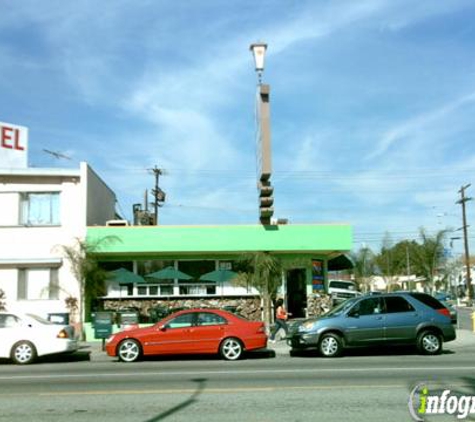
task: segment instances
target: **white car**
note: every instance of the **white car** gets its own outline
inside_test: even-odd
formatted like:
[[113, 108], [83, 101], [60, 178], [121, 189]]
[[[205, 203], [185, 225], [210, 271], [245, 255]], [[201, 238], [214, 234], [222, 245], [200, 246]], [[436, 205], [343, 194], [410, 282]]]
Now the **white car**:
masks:
[[351, 298], [361, 296], [361, 293], [357, 290], [357, 286], [354, 282], [346, 280], [329, 280], [329, 286], [328, 291], [332, 298], [334, 303], [337, 304]]
[[54, 324], [38, 316], [31, 314], [21, 314], [13, 312], [0, 312], [0, 358], [10, 359], [17, 364], [28, 364], [34, 361], [37, 357], [45, 355], [69, 352], [75, 352], [78, 348], [78, 342], [74, 337], [74, 330], [72, 326]]

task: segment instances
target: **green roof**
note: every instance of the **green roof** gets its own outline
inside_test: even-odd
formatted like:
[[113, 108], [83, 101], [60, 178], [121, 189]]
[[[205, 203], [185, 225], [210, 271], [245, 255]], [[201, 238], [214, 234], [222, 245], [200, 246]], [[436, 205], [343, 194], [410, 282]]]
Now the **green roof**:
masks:
[[[292, 252], [311, 252], [328, 253], [349, 251], [352, 246], [352, 227], [344, 224], [300, 225], [291, 224], [266, 226], [260, 225], [205, 226], [175, 226], [89, 227], [87, 231], [87, 240], [91, 242], [101, 242], [97, 252], [102, 255], [189, 254], [230, 253], [239, 253], [257, 251]], [[102, 243], [102, 239], [110, 239]]]

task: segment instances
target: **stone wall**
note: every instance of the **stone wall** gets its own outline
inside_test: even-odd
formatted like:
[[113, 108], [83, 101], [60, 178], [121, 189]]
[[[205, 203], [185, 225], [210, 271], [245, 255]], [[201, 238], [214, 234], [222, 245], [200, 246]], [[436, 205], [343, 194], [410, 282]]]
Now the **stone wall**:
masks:
[[168, 309], [177, 308], [218, 308], [230, 310], [251, 320], [261, 320], [261, 301], [259, 297], [247, 297], [245, 298], [196, 298], [164, 299], [123, 299], [119, 300], [105, 299], [103, 302], [103, 307], [105, 311], [111, 311], [116, 312], [120, 310], [133, 309], [139, 312], [141, 322], [148, 322], [151, 312], [155, 308], [160, 307]]
[[322, 293], [320, 294], [311, 294], [307, 296], [307, 313], [309, 317], [314, 316], [319, 316], [329, 311], [332, 307], [332, 300], [330, 295]]

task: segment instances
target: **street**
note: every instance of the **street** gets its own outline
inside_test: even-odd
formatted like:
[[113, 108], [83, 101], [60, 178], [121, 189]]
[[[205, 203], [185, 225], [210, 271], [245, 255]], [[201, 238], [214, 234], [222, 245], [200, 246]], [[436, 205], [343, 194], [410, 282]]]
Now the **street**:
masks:
[[[412, 348], [399, 348], [376, 350], [354, 350], [337, 359], [324, 359], [309, 353], [291, 357], [283, 344], [273, 353], [258, 353], [236, 362], [227, 362], [211, 357], [175, 358], [155, 358], [132, 364], [121, 363], [97, 350], [90, 354], [85, 352], [69, 356], [46, 359], [30, 366], [17, 366], [4, 362], [0, 363], [0, 392], [1, 420], [12, 421], [191, 421], [335, 421], [347, 420], [356, 421], [410, 421], [408, 402], [410, 392], [418, 383], [425, 382], [433, 388], [438, 387], [475, 395], [475, 334], [461, 329], [457, 341], [446, 344], [443, 355], [430, 357], [418, 355]], [[437, 416], [437, 420], [454, 420], [454, 416]]]

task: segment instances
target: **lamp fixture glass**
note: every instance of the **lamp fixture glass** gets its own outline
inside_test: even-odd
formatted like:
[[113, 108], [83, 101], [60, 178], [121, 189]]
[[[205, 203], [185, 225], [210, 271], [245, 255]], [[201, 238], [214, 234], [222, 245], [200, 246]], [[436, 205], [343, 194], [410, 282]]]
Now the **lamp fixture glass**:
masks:
[[251, 44], [250, 49], [252, 52], [254, 57], [255, 65], [255, 70], [259, 73], [263, 72], [264, 68], [264, 63], [265, 53], [267, 48], [267, 44], [263, 43], [255, 43]]

